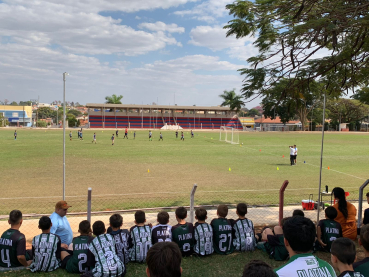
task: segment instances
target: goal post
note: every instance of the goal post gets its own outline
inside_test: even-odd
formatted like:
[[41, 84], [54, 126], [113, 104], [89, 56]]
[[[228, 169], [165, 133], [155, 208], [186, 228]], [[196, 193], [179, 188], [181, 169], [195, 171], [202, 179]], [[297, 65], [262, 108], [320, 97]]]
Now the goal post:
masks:
[[221, 126], [220, 129], [220, 141], [224, 141], [228, 143], [235, 144], [239, 144], [239, 132], [237, 131], [232, 127]]

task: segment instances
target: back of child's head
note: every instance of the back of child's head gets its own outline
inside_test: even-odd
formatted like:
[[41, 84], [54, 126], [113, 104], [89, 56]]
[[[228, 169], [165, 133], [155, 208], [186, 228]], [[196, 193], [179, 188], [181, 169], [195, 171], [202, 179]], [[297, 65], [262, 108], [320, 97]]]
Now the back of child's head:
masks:
[[159, 212], [157, 216], [157, 220], [159, 223], [160, 224], [167, 224], [169, 221], [169, 216], [168, 212], [164, 211], [160, 211], [162, 212]]
[[293, 217], [296, 216], [300, 216], [304, 217], [305, 216], [303, 211], [298, 209], [294, 210], [292, 215]]
[[105, 233], [105, 226], [104, 222], [100, 221], [95, 221], [93, 225], [93, 234], [96, 236], [98, 236]]
[[273, 270], [268, 264], [263, 261], [259, 260], [253, 260], [249, 262], [249, 263], [245, 265], [242, 277], [250, 277], [248, 276], [257, 277], [277, 277], [276, 273]]
[[186, 218], [187, 216], [187, 209], [184, 207], [178, 207], [175, 212], [175, 213], [177, 217], [177, 218], [182, 220]]
[[337, 216], [338, 215], [337, 210], [332, 206], [330, 206], [325, 209], [325, 214], [328, 219], [334, 220]]
[[366, 195], [366, 197], [369, 197], [369, 192], [367, 192]]
[[361, 226], [360, 233], [360, 240], [361, 244], [367, 252], [368, 250], [369, 252], [369, 224], [367, 224], [362, 227]]
[[141, 210], [137, 211], [136, 210], [135, 216], [135, 220], [137, 224], [139, 224], [144, 223], [146, 219], [145, 216], [145, 212]]
[[220, 217], [226, 217], [228, 214], [228, 207], [229, 206], [225, 205], [221, 204], [223, 205], [219, 205], [217, 209], [217, 212]]
[[151, 277], [181, 277], [181, 260], [182, 256], [179, 248], [177, 244], [172, 242], [160, 242], [162, 243], [157, 243], [149, 249], [146, 259], [147, 266]]
[[236, 208], [237, 214], [240, 216], [245, 216], [247, 213], [247, 207], [246, 203], [239, 203]]
[[52, 223], [50, 218], [46, 216], [42, 216], [39, 221], [39, 228], [44, 231], [50, 229], [52, 224]]
[[337, 239], [333, 241], [331, 248], [331, 254], [335, 256], [341, 263], [349, 265], [353, 264], [356, 258], [356, 249], [355, 245], [351, 239], [345, 238], [341, 237], [343, 238], [337, 238]]
[[9, 222], [11, 225], [15, 225], [19, 223], [22, 219], [22, 214], [20, 210], [12, 210], [9, 215]]
[[80, 222], [79, 227], [79, 232], [82, 234], [89, 234], [91, 230], [91, 225], [89, 221], [88, 220], [84, 220]]
[[314, 223], [308, 218], [300, 216], [291, 217], [286, 219], [283, 225], [283, 233], [285, 238], [288, 242], [293, 251], [300, 253], [306, 253], [312, 250], [315, 239], [316, 233], [316, 229]]
[[123, 224], [123, 217], [119, 214], [114, 214], [109, 218], [109, 222], [111, 226], [111, 227], [116, 228], [118, 228], [122, 226]]
[[206, 209], [202, 208], [198, 208], [200, 209], [197, 209], [195, 213], [198, 220], [202, 221], [206, 220], [207, 214], [207, 213]]

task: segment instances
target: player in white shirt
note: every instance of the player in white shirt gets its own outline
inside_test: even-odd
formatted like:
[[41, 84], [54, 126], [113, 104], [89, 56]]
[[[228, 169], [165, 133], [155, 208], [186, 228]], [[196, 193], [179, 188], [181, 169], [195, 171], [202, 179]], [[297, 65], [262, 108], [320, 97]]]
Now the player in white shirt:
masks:
[[296, 159], [297, 161], [297, 157], [298, 147], [297, 149], [296, 145], [294, 145], [294, 162], [295, 166], [297, 162]]
[[294, 165], [294, 156], [295, 150], [293, 146], [289, 146], [290, 150], [290, 160], [291, 166]]

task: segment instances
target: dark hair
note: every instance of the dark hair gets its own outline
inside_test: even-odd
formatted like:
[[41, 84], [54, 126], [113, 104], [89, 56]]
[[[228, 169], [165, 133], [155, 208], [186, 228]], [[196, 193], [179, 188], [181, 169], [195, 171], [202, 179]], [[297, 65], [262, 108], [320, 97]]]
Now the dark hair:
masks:
[[242, 277], [277, 277], [276, 273], [273, 270], [268, 264], [263, 261], [259, 260], [252, 260], [247, 264], [245, 265]]
[[90, 232], [91, 226], [90, 222], [88, 220], [84, 220], [80, 222], [79, 227], [79, 231], [84, 234], [88, 234]]
[[356, 256], [356, 249], [355, 245], [351, 239], [341, 237], [334, 240], [331, 246], [331, 254], [337, 257], [338, 260], [344, 264], [346, 264], [350, 265], [354, 263]]
[[292, 215], [293, 217], [296, 216], [300, 216], [304, 217], [305, 216], [303, 211], [298, 209], [294, 210]]
[[183, 220], [184, 219], [187, 217], [187, 209], [184, 207], [178, 207], [175, 212], [175, 213], [178, 218]]
[[123, 217], [119, 214], [113, 214], [109, 219], [109, 221], [110, 225], [114, 228], [118, 228], [122, 226], [123, 224]]
[[179, 248], [177, 244], [173, 242], [162, 242], [153, 245], [149, 250], [147, 254], [146, 261], [151, 277], [181, 277], [181, 260], [182, 256]]
[[363, 246], [365, 250], [369, 251], [369, 224], [367, 224], [362, 227], [361, 226], [360, 233], [360, 239], [361, 243]]
[[244, 203], [239, 203], [237, 206], [236, 211], [237, 209], [238, 215], [243, 216], [245, 216], [247, 213], [247, 205]]
[[366, 197], [369, 197], [369, 192], [367, 192], [366, 195]]
[[221, 205], [219, 205], [217, 209], [218, 215], [222, 217], [226, 217], [228, 214], [228, 206], [223, 204]]
[[198, 208], [200, 209], [197, 209], [195, 213], [197, 218], [197, 219], [202, 221], [206, 219], [207, 213], [206, 209], [202, 208]]
[[144, 223], [146, 219], [145, 216], [145, 212], [141, 210], [137, 211], [136, 210], [135, 216], [135, 220], [137, 224], [139, 224]]
[[158, 222], [161, 224], [167, 224], [169, 221], [169, 216], [168, 212], [162, 211], [158, 213], [157, 218]]
[[342, 188], [338, 187], [335, 187], [332, 191], [335, 199], [336, 197], [339, 201], [338, 202], [338, 210], [341, 211], [346, 220], [348, 216], [347, 203], [346, 199], [345, 192]]
[[40, 229], [44, 231], [50, 229], [50, 228], [52, 224], [51, 220], [50, 218], [46, 216], [42, 216], [39, 221], [39, 225]]
[[12, 210], [9, 215], [9, 221], [11, 225], [14, 225], [19, 223], [22, 219], [22, 212], [19, 210]]
[[334, 220], [337, 216], [338, 215], [337, 210], [332, 206], [330, 206], [325, 209], [325, 214], [329, 219]]
[[283, 233], [285, 238], [288, 242], [293, 251], [297, 253], [305, 253], [310, 251], [313, 247], [315, 239], [316, 233], [316, 229], [314, 224], [309, 218], [298, 216], [294, 216], [296, 217], [291, 217], [286, 220], [283, 225]]
[[93, 234], [96, 236], [98, 236], [105, 233], [105, 226], [104, 222], [100, 221], [95, 221], [93, 225]]

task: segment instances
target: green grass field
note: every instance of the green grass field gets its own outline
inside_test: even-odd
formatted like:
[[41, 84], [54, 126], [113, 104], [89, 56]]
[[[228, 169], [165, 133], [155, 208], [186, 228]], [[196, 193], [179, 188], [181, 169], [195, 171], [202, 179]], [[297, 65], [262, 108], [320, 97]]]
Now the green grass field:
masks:
[[[73, 211], [85, 211], [87, 190], [90, 186], [93, 190], [93, 210], [97, 211], [106, 210], [185, 205], [189, 205], [189, 194], [194, 183], [199, 184], [196, 196], [196, 204], [212, 204], [246, 202], [252, 205], [274, 204], [278, 203], [278, 191], [284, 180], [289, 180], [286, 196], [286, 203], [299, 203], [302, 198], [308, 198], [309, 193], [317, 194], [319, 175], [321, 133], [264, 133], [248, 132], [240, 133], [240, 141], [243, 145], [233, 145], [219, 141], [219, 132], [205, 132], [195, 131], [195, 138], [191, 139], [189, 132], [185, 131], [185, 142], [175, 138], [174, 131], [163, 131], [164, 141], [159, 141], [159, 131], [153, 131], [153, 141], [148, 141], [148, 131], [137, 131], [136, 140], [129, 131], [129, 139], [123, 140], [123, 129], [112, 147], [110, 137], [115, 130], [84, 130], [84, 141], [77, 140], [76, 130], [73, 130], [73, 141], [66, 140], [66, 199], [73, 204]], [[1, 163], [0, 186], [1, 193], [0, 216], [15, 208], [19, 208], [26, 213], [52, 213], [54, 203], [62, 197], [62, 130], [26, 130], [18, 129], [18, 139], [14, 141], [12, 129], [0, 129]], [[326, 133], [325, 137], [322, 186], [328, 185], [330, 189], [336, 186], [341, 186], [351, 193], [351, 197], [357, 198], [358, 187], [367, 179], [367, 172], [369, 148], [369, 134]], [[289, 163], [289, 147], [292, 143], [298, 146], [298, 165], [291, 167]], [[97, 135], [97, 144], [91, 144], [94, 131]]]

